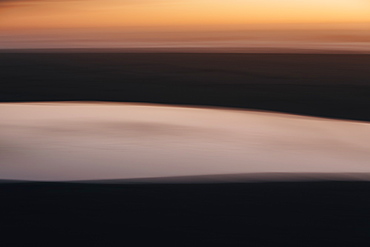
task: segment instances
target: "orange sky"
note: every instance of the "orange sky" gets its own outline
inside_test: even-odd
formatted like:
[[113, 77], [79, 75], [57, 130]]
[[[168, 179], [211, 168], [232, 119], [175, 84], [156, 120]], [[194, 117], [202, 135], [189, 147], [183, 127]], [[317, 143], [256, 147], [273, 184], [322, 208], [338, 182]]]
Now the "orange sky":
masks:
[[109, 0], [0, 0], [0, 35], [8, 41], [9, 32], [19, 34], [27, 33], [34, 38], [43, 30], [43, 35], [52, 35], [59, 30], [63, 30], [63, 34], [72, 37], [74, 30], [90, 30], [89, 39], [92, 39], [93, 34], [92, 29], [98, 33], [110, 28], [115, 28], [124, 32], [133, 31], [138, 33], [142, 32], [141, 37], [150, 39], [157, 34], [147, 30], [191, 32], [204, 31], [256, 30], [270, 29], [279, 30], [290, 28], [297, 29], [324, 29], [329, 27], [333, 29], [354, 29], [370, 30], [370, 0], [227, 0]]
[[239, 0], [177, 0], [171, 1], [167, 0], [81, 0], [77, 1], [71, 0], [52, 1], [44, 0], [30, 0], [22, 1], [0, 0], [2, 16], [0, 24], [1, 28], [13, 28], [78, 27], [133, 26], [147, 27], [160, 26], [183, 26], [187, 27], [203, 25], [233, 25], [261, 23], [295, 23], [370, 22], [370, 2], [366, 0]]

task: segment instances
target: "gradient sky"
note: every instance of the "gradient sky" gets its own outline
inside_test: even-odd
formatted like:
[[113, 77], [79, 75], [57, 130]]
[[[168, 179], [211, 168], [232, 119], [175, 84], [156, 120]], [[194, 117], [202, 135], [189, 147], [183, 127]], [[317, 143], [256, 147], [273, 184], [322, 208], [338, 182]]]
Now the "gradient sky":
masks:
[[[199, 39], [199, 32], [217, 32], [208, 36], [205, 40], [218, 40], [226, 35], [221, 32], [235, 32], [229, 35], [231, 40], [235, 40], [235, 35], [242, 30], [273, 30], [342, 30], [346, 33], [337, 32], [338, 36], [353, 36], [353, 41], [369, 42], [370, 18], [370, 0], [223, 0], [59, 0], [0, 0], [0, 48], [6, 48], [10, 45], [16, 43], [25, 46], [39, 42], [46, 44], [56, 44], [53, 38], [59, 35], [69, 40], [70, 47], [83, 39], [99, 46], [110, 46], [109, 44], [119, 41], [124, 46], [132, 42], [144, 42], [162, 37], [162, 40], [171, 41], [175, 32], [186, 33], [192, 41]], [[282, 34], [264, 35], [258, 34], [259, 38], [254, 40], [273, 40]], [[131, 33], [128, 38], [117, 38], [117, 33]], [[104, 42], [100, 40], [102, 36], [106, 37]], [[296, 34], [289, 34], [293, 38]], [[60, 40], [58, 44], [64, 43]]]

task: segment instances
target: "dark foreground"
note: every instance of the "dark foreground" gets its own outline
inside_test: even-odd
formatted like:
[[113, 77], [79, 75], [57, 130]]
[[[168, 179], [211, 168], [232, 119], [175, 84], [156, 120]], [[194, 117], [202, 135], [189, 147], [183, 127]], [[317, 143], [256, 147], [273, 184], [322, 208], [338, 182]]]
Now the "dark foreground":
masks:
[[140, 102], [235, 107], [276, 111], [317, 116], [370, 121], [370, 55], [352, 54], [279, 54], [175, 53], [0, 53], [0, 79], [1, 83], [0, 102], [23, 101], [58, 101], [71, 100]]
[[81, 184], [55, 183], [36, 183], [0, 184], [1, 211], [1, 241], [7, 246], [82, 246], [316, 246], [370, 246], [370, 182], [273, 182], [267, 183], [199, 184]]

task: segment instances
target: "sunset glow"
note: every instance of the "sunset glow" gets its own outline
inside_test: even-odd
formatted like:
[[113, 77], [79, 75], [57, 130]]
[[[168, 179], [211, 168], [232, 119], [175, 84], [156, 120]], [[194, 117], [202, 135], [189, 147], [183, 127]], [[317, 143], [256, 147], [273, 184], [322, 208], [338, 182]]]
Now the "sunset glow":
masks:
[[[52, 46], [52, 38], [59, 35], [74, 41], [83, 39], [89, 41], [92, 47], [97, 46], [110, 47], [106, 42], [124, 42], [114, 46], [130, 46], [127, 42], [127, 32], [135, 32], [133, 42], [145, 42], [149, 39], [158, 38], [168, 41], [175, 34], [161, 34], [157, 32], [175, 32], [186, 33], [191, 36], [191, 41], [196, 40], [196, 32], [228, 32], [233, 31], [237, 32], [246, 31], [256, 36], [251, 30], [303, 30], [307, 29], [316, 30], [336, 30], [339, 36], [351, 36], [350, 41], [358, 42], [369, 41], [368, 31], [370, 26], [370, 2], [363, 0], [350, 0], [300, 1], [286, 0], [282, 1], [272, 0], [233, 0], [229, 1], [217, 0], [178, 0], [174, 1], [164, 0], [145, 0], [135, 1], [131, 0], [85, 1], [62, 0], [58, 1], [38, 0], [21, 0], [17, 1], [4, 0], [0, 2], [0, 42], [1, 48], [6, 48], [18, 38], [13, 35], [24, 34], [20, 47], [28, 41], [41, 41]], [[257, 37], [257, 41], [273, 41], [282, 34], [270, 34], [269, 37]], [[124, 38], [112, 37], [112, 33], [106, 34], [107, 28], [114, 32], [124, 33]], [[226, 34], [215, 34], [207, 40], [218, 40]], [[59, 46], [71, 46], [76, 45], [58, 42]], [[87, 32], [85, 36], [76, 36], [76, 33]], [[100, 40], [102, 36], [107, 36], [105, 43]], [[355, 34], [347, 32], [349, 30], [357, 30]], [[228, 40], [235, 40], [233, 36]], [[309, 36], [315, 36], [315, 32]], [[297, 36], [293, 34], [289, 36]]]
[[26, 1], [2, 1], [2, 17], [1, 28], [13, 28], [70, 27], [94, 27], [117, 26], [168, 26], [183, 25], [187, 26], [196, 25], [230, 25], [264, 23], [295, 23], [348, 22], [370, 22], [370, 5], [367, 1], [355, 0], [296, 1], [288, 0], [283, 1], [269, 0], [256, 1], [252, 0], [244, 1], [239, 0], [225, 1], [218, 0], [214, 1], [205, 0], [197, 1], [122, 1], [116, 0], [100, 1], [95, 0], [91, 1]]

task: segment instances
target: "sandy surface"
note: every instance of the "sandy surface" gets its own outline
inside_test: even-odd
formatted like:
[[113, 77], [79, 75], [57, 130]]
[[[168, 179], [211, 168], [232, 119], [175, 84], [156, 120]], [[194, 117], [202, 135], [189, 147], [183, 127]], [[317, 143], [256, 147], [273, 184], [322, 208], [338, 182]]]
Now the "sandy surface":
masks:
[[370, 123], [327, 119], [275, 113], [211, 108], [197, 108], [121, 103], [71, 103], [0, 103], [0, 179], [53, 180], [115, 179], [153, 177], [245, 173], [370, 173]]

